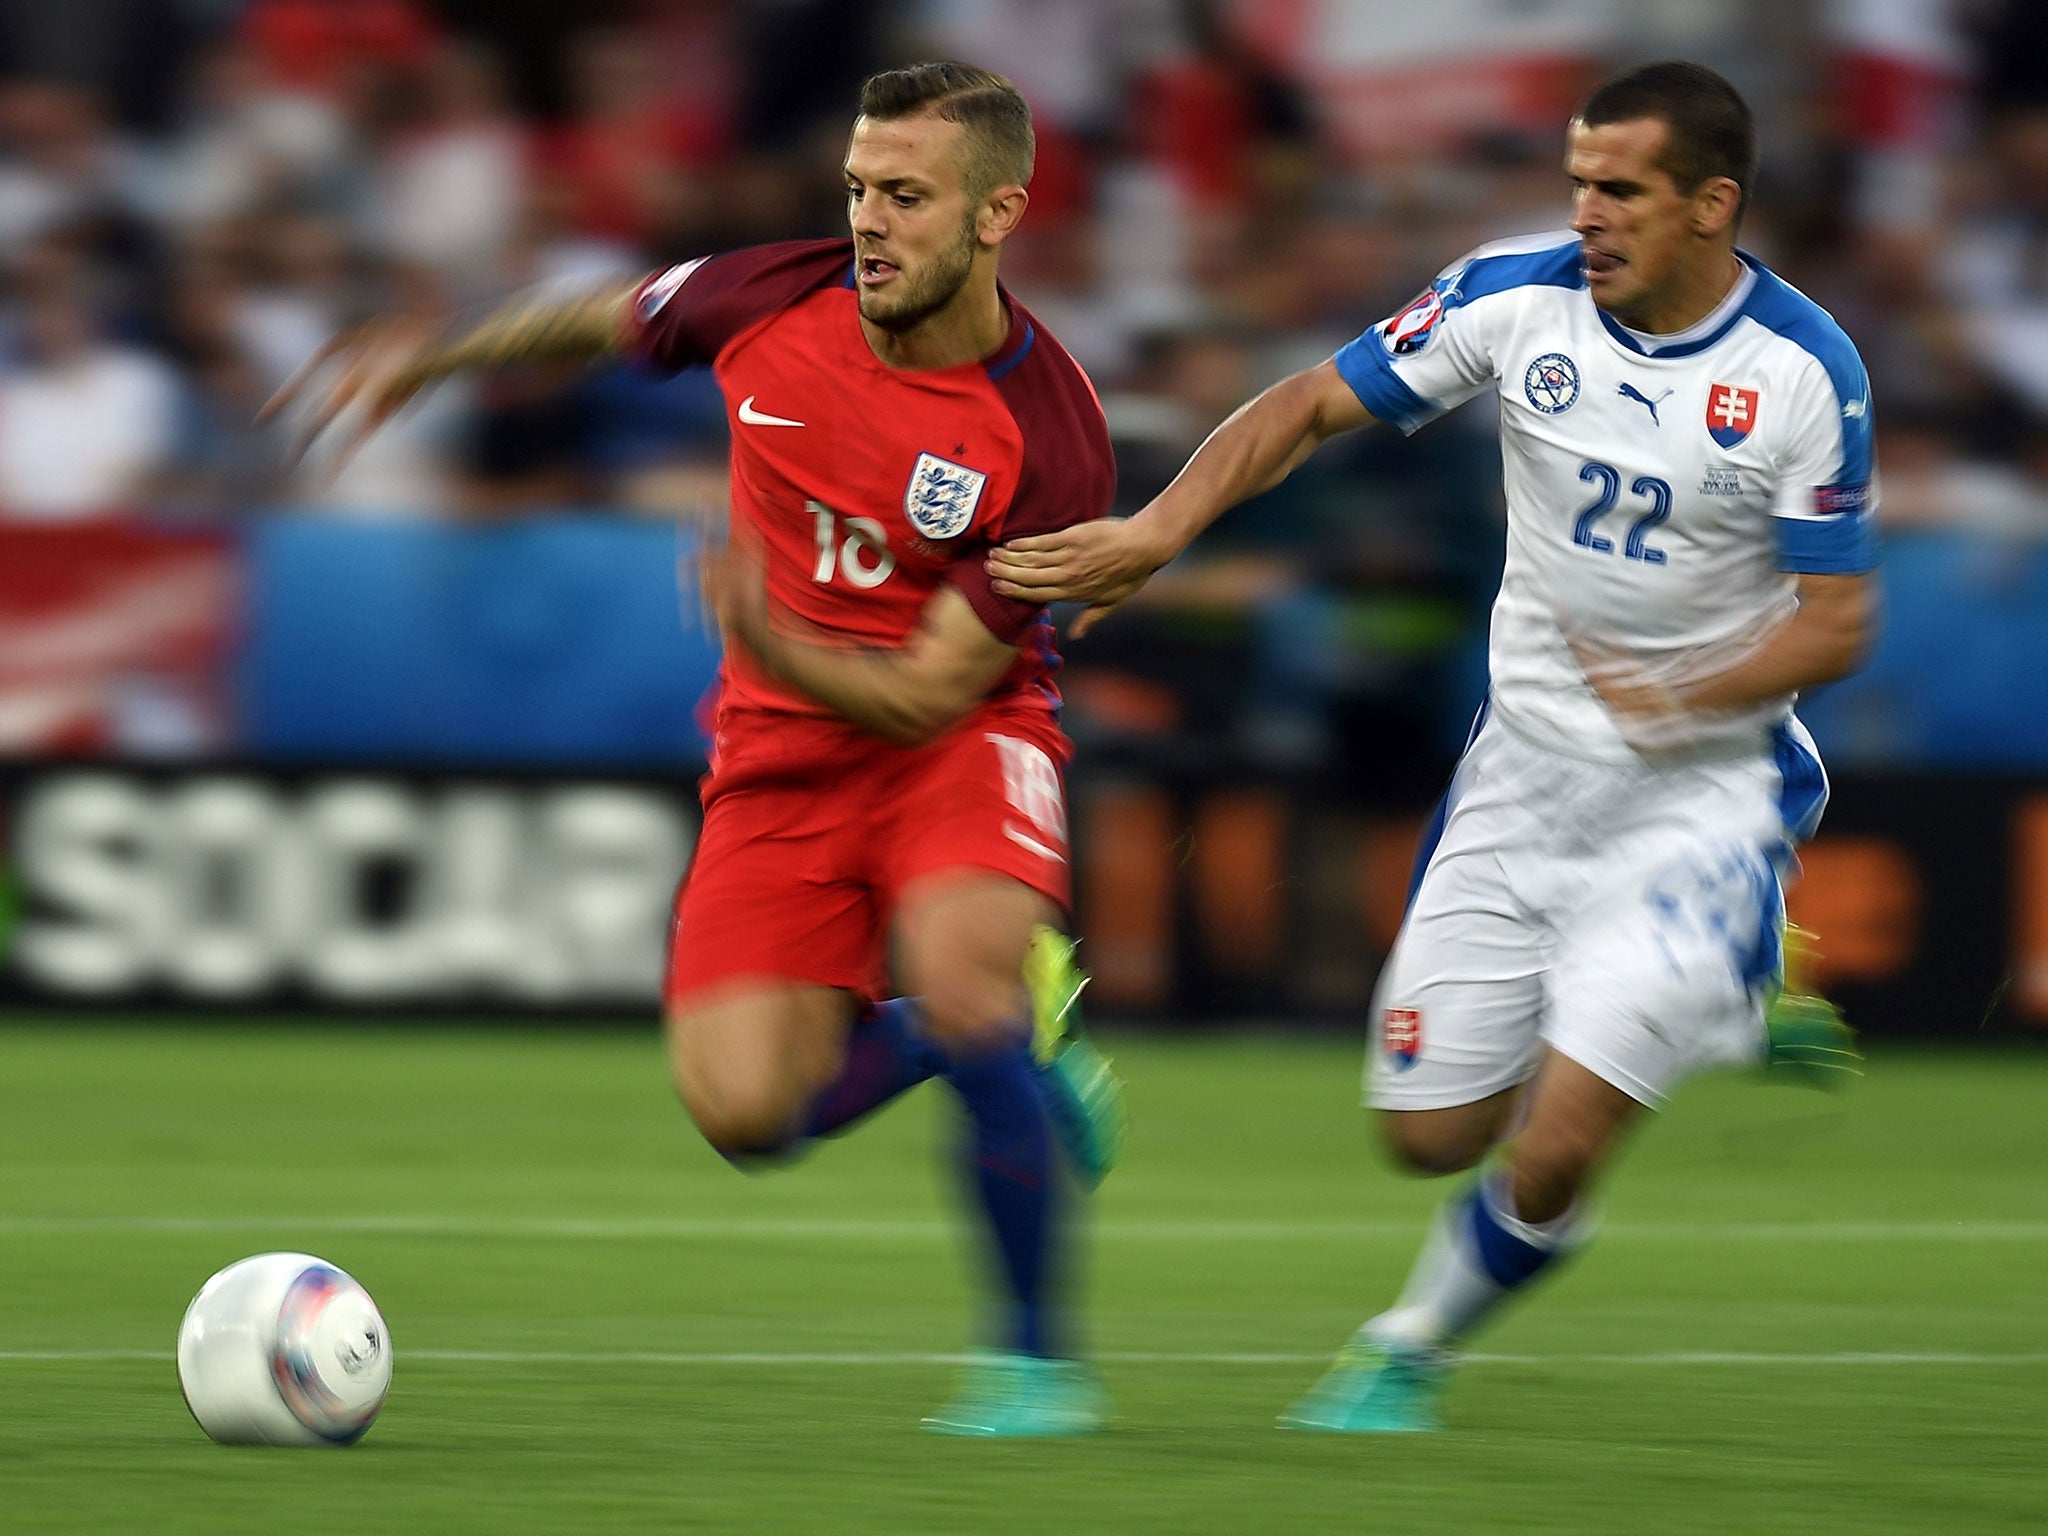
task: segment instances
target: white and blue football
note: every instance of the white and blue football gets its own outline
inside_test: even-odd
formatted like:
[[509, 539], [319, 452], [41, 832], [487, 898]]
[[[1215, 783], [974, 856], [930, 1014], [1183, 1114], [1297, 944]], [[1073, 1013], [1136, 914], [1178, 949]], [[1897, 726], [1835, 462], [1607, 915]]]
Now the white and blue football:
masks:
[[188, 1307], [178, 1337], [177, 1364], [185, 1401], [205, 1433], [220, 1443], [339, 1447], [358, 1440], [377, 1417], [389, 1391], [393, 1356], [384, 1319], [367, 1291], [338, 1267], [303, 1253], [269, 1253], [243, 1259], [209, 1278]]

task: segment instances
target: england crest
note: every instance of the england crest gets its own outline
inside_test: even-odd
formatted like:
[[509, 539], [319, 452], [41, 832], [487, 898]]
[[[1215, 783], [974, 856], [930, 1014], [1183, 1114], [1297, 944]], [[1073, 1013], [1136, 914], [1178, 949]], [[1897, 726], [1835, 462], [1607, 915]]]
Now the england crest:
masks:
[[927, 539], [940, 540], [955, 537], [969, 527], [986, 484], [987, 474], [927, 453], [920, 453], [904, 495], [904, 509], [911, 526]]
[[1760, 400], [1760, 391], [1714, 382], [1707, 391], [1706, 424], [1710, 437], [1722, 449], [1732, 449], [1744, 441], [1755, 428]]

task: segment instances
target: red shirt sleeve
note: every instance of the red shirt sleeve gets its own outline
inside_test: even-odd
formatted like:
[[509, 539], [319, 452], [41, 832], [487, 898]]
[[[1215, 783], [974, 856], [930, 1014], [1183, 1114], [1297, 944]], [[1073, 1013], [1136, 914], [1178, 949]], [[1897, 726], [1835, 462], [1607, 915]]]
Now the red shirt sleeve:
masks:
[[780, 242], [698, 259], [654, 273], [637, 290], [629, 309], [627, 346], [636, 358], [657, 370], [672, 372], [711, 364], [734, 337], [821, 287], [847, 279], [853, 266], [851, 240]]
[[1022, 434], [1023, 452], [1017, 487], [1000, 521], [976, 539], [964, 540], [948, 567], [947, 578], [998, 639], [1019, 643], [1044, 611], [1044, 606], [1002, 597], [993, 591], [983, 564], [987, 548], [1006, 539], [1053, 531], [1105, 516], [1110, 510], [1115, 488], [1115, 465], [1106, 422], [1097, 394], [1081, 367], [1019, 307], [1016, 317], [1035, 332], [1011, 367], [994, 380]]

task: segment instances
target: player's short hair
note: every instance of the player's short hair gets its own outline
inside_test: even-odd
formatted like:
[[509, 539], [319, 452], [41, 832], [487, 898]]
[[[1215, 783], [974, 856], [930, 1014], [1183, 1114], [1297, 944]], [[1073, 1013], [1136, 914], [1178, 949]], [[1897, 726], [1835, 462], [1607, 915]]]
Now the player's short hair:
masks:
[[1712, 177], [1727, 177], [1740, 188], [1737, 222], [1748, 205], [1759, 167], [1755, 122], [1746, 101], [1724, 77], [1704, 66], [1686, 61], [1669, 61], [1640, 66], [1605, 82], [1588, 97], [1576, 116], [1588, 128], [1652, 118], [1664, 122], [1669, 132], [1659, 165], [1682, 192], [1690, 192]]
[[934, 61], [873, 74], [861, 85], [859, 115], [885, 122], [929, 114], [963, 127], [963, 178], [971, 196], [978, 197], [1000, 184], [1028, 185], [1035, 161], [1035, 135], [1028, 105], [1012, 83], [1000, 74], [955, 61]]

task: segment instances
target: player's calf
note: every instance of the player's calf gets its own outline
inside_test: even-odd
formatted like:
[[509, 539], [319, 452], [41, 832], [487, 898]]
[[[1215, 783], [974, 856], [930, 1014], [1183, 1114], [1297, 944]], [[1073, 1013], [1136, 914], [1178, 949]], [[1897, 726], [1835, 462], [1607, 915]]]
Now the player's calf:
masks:
[[899, 969], [923, 999], [933, 1033], [949, 1059], [942, 1076], [959, 1097], [966, 1119], [957, 1155], [966, 1187], [985, 1222], [1004, 1295], [995, 1344], [1006, 1355], [1046, 1358], [1064, 1354], [1060, 1320], [1065, 1245], [1050, 1121], [1039, 1092], [1031, 1049], [1031, 1017], [1020, 973], [1034, 928], [1053, 915], [1049, 898], [1020, 882], [979, 870], [940, 871], [906, 895], [895, 927]]
[[[1581, 1192], [1637, 1118], [1642, 1106], [1574, 1060], [1552, 1052], [1528, 1090], [1525, 1117], [1495, 1164], [1441, 1207], [1396, 1304], [1366, 1322], [1308, 1394], [1281, 1415], [1280, 1427], [1366, 1433], [1438, 1428], [1441, 1422], [1438, 1400], [1456, 1346], [1504, 1304], [1588, 1240], [1594, 1226]], [[1518, 1091], [1454, 1111], [1406, 1111], [1383, 1117], [1409, 1163], [1448, 1162], [1472, 1149], [1482, 1135], [1498, 1135], [1523, 1108]]]
[[1584, 1188], [1612, 1156], [1645, 1109], [1641, 1103], [1579, 1063], [1554, 1052], [1549, 1055], [1534, 1086], [1527, 1119], [1504, 1149], [1503, 1174], [1515, 1217], [1525, 1222], [1541, 1224], [1560, 1218], [1575, 1204]]

